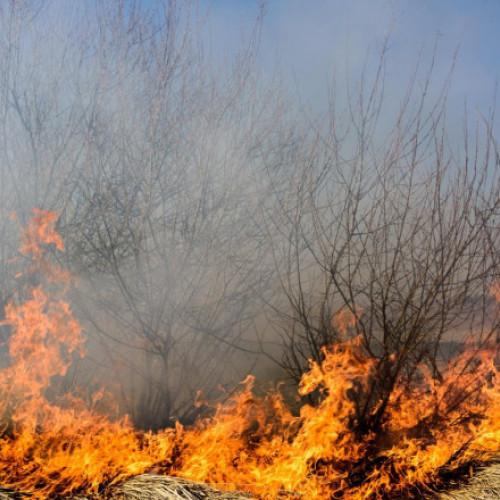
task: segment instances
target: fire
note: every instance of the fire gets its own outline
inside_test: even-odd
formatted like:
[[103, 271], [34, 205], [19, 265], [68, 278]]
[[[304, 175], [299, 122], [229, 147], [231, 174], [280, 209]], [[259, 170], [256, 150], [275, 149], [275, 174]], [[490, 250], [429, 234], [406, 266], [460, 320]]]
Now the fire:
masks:
[[21, 251], [32, 263], [28, 271], [37, 282], [45, 280], [52, 293], [47, 295], [40, 284], [32, 288], [23, 302], [7, 304], [4, 323], [12, 329], [9, 343], [10, 365], [0, 371], [0, 413], [2, 417], [3, 431], [0, 441], [0, 484], [32, 492], [36, 497], [43, 498], [51, 495], [87, 491], [95, 493], [104, 486], [145, 470], [154, 462], [170, 453], [168, 432], [156, 436], [140, 434], [134, 431], [127, 418], [113, 422], [89, 408], [76, 396], [68, 393], [56, 404], [47, 400], [45, 395], [54, 377], [64, 375], [74, 355], [83, 355], [84, 340], [80, 326], [74, 317], [68, 304], [56, 296], [66, 291], [69, 275], [46, 258], [45, 249], [52, 244], [61, 252], [65, 247], [55, 229], [57, 214], [36, 210], [22, 237]]
[[[6, 306], [4, 324], [10, 327], [9, 353], [12, 363], [0, 371], [0, 412], [3, 424], [0, 442], [0, 485], [32, 493], [37, 498], [80, 493], [94, 494], [133, 475], [149, 471], [174, 475], [215, 484], [220, 488], [248, 490], [260, 499], [289, 498], [323, 499], [328, 498], [362, 499], [413, 498], [440, 485], [449, 473], [471, 463], [483, 463], [498, 453], [500, 440], [500, 393], [499, 374], [495, 365], [496, 346], [475, 349], [473, 343], [450, 363], [439, 380], [423, 365], [412, 379], [398, 378], [388, 401], [369, 404], [369, 389], [377, 372], [377, 359], [365, 354], [361, 337], [323, 349], [322, 363], [312, 363], [300, 382], [299, 395], [315, 394], [316, 404], [303, 404], [298, 415], [292, 412], [277, 389], [260, 398], [253, 393], [254, 377], [248, 377], [232, 397], [214, 408], [213, 416], [201, 419], [191, 429], [179, 425], [155, 434], [136, 432], [127, 417], [112, 420], [73, 394], [67, 394], [54, 401], [45, 396], [55, 377], [64, 375], [73, 357], [84, 354], [84, 336], [68, 305], [59, 295], [65, 294], [68, 275], [48, 260], [45, 249], [52, 244], [59, 252], [65, 248], [55, 229], [57, 215], [37, 210], [22, 238], [21, 250], [32, 262], [29, 273], [40, 273], [51, 294], [40, 283], [32, 287], [24, 300]], [[376, 432], [359, 424], [359, 407], [364, 401], [374, 419], [382, 403], [386, 405], [383, 419]], [[343, 312], [333, 319], [347, 328], [355, 327], [352, 317]], [[103, 395], [100, 391], [94, 397], [94, 403]]]

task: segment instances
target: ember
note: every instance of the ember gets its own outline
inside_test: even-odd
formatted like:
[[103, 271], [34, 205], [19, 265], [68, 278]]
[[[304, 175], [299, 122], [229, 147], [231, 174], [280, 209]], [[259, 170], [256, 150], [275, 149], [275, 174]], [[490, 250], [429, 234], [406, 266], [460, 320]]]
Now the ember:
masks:
[[[64, 374], [74, 355], [84, 354], [82, 332], [67, 303], [57, 296], [64, 293], [67, 276], [44, 254], [44, 248], [52, 243], [61, 251], [63, 246], [54, 229], [56, 215], [37, 210], [23, 236], [22, 252], [33, 260], [32, 272], [40, 273], [51, 290], [50, 294], [39, 284], [33, 287], [24, 301], [7, 305], [4, 324], [11, 327], [9, 346], [11, 364], [0, 371], [1, 411], [4, 426], [0, 444], [0, 485], [41, 498], [64, 495], [93, 495], [134, 475], [150, 471], [213, 484], [227, 490], [245, 490], [262, 499], [285, 497], [314, 499], [331, 498], [361, 499], [416, 498], [444, 487], [447, 480], [472, 465], [485, 464], [498, 453], [500, 440], [500, 395], [499, 374], [495, 366], [496, 346], [489, 345], [477, 351], [472, 341], [466, 350], [450, 362], [442, 377], [437, 379], [422, 365], [418, 378], [413, 376], [410, 383], [402, 376], [397, 380], [378, 432], [358, 425], [357, 414], [360, 402], [369, 404], [367, 390], [376, 372], [376, 360], [365, 353], [360, 337], [323, 349], [323, 363], [311, 363], [309, 372], [302, 377], [299, 390], [302, 396], [318, 391], [317, 405], [304, 404], [297, 416], [289, 410], [278, 390], [258, 398], [253, 392], [254, 378], [248, 377], [235, 395], [217, 406], [212, 417], [199, 420], [193, 428], [176, 427], [155, 434], [136, 432], [127, 418], [113, 420], [99, 413], [73, 394], [68, 394], [59, 402], [50, 401], [45, 395], [55, 376]], [[380, 407], [375, 405], [369, 409], [374, 416]]]

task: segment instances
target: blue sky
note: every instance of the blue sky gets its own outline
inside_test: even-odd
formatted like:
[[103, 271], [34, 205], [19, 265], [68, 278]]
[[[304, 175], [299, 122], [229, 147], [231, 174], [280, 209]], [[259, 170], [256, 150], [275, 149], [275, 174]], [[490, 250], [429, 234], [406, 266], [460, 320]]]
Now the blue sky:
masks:
[[[305, 99], [314, 104], [321, 100], [327, 79], [333, 77], [345, 81], [346, 74], [354, 79], [370, 48], [374, 55], [386, 33], [391, 29], [388, 57], [387, 76], [389, 88], [402, 89], [420, 53], [424, 67], [429, 62], [436, 39], [438, 43], [436, 74], [436, 87], [444, 81], [456, 49], [460, 46], [450, 94], [450, 104], [462, 108], [465, 98], [470, 108], [479, 107], [485, 111], [491, 101], [496, 82], [500, 76], [500, 0], [270, 0], [263, 25], [260, 62], [265, 70], [271, 71], [277, 59], [285, 75], [293, 75]], [[230, 53], [240, 43], [242, 35], [249, 30], [257, 11], [257, 3], [252, 0], [202, 0], [202, 6], [210, 6], [210, 27], [213, 46], [219, 51]]]

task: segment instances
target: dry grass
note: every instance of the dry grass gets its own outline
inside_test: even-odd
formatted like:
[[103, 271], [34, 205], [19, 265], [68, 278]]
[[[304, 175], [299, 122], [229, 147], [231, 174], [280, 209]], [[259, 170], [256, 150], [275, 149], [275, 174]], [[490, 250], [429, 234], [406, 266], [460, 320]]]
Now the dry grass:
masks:
[[500, 498], [500, 463], [496, 463], [477, 471], [471, 479], [469, 483], [456, 490], [443, 493], [437, 498], [440, 500], [491, 500]]
[[198, 500], [202, 499], [219, 500], [247, 500], [254, 497], [242, 492], [227, 492], [215, 489], [202, 483], [199, 483], [175, 477], [161, 476], [145, 474], [134, 477], [118, 487], [112, 496], [113, 500]]
[[[121, 485], [104, 497], [109, 500], [248, 500], [256, 497], [244, 492], [232, 492], [222, 491], [205, 484], [174, 477], [144, 474], [132, 478]], [[478, 471], [467, 485], [463, 486], [456, 490], [439, 494], [434, 500], [490, 500], [500, 498], [500, 462]], [[29, 500], [30, 495], [20, 494], [0, 487], [0, 500]], [[91, 500], [89, 497], [73, 497], [73, 500]], [[98, 500], [94, 496], [93, 500]]]
[[[119, 487], [112, 495], [112, 500], [239, 500], [247, 500], [254, 497], [246, 493], [240, 492], [224, 492], [208, 486], [204, 484], [173, 477], [168, 477], [145, 474], [131, 479]], [[463, 485], [460, 489], [440, 494], [435, 500], [491, 500], [500, 498], [500, 462], [478, 471], [467, 485]]]
[[[254, 498], [249, 494], [242, 492], [230, 492], [218, 490], [205, 484], [174, 477], [143, 474], [132, 478], [111, 491], [101, 496], [83, 496], [71, 497], [71, 500], [248, 500]], [[29, 500], [32, 496], [28, 494], [21, 494], [5, 488], [0, 487], [0, 500]]]

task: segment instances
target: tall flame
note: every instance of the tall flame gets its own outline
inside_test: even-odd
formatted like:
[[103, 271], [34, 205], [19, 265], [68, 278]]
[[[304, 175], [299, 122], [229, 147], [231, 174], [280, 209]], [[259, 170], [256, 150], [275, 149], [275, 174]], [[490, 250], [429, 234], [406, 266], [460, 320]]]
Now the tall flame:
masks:
[[[31, 288], [25, 301], [7, 305], [4, 323], [12, 329], [9, 343], [10, 365], [0, 370], [0, 413], [3, 423], [0, 441], [0, 484], [32, 493], [36, 498], [79, 493], [95, 493], [134, 474], [152, 471], [218, 484], [220, 488], [248, 490], [263, 500], [280, 497], [317, 499], [332, 498], [358, 499], [413, 498], [420, 492], [439, 486], [446, 474], [471, 462], [486, 461], [500, 450], [500, 389], [494, 345], [475, 351], [472, 345], [451, 362], [441, 378], [436, 380], [424, 365], [410, 383], [399, 379], [389, 399], [380, 432], [359, 432], [356, 427], [357, 411], [356, 402], [363, 398], [375, 375], [377, 360], [364, 354], [360, 337], [324, 349], [322, 363], [311, 363], [299, 386], [300, 395], [319, 393], [316, 405], [303, 404], [298, 415], [288, 408], [277, 389], [260, 398], [253, 394], [254, 377], [248, 377], [233, 397], [215, 407], [213, 417], [200, 419], [192, 429], [179, 425], [155, 434], [135, 432], [127, 417], [112, 420], [88, 406], [74, 394], [67, 394], [56, 402], [47, 400], [46, 394], [55, 376], [64, 375], [73, 357], [84, 353], [82, 332], [69, 307], [57, 294], [62, 294], [68, 275], [46, 258], [45, 249], [51, 245], [62, 252], [64, 245], [55, 230], [56, 214], [37, 210], [23, 234], [21, 251], [33, 261], [31, 272], [43, 272], [52, 287], [50, 296], [39, 283]], [[333, 319], [337, 323], [352, 327], [352, 318], [343, 313]], [[469, 395], [466, 402], [459, 400], [464, 394]], [[370, 409], [374, 416], [378, 407]]]

